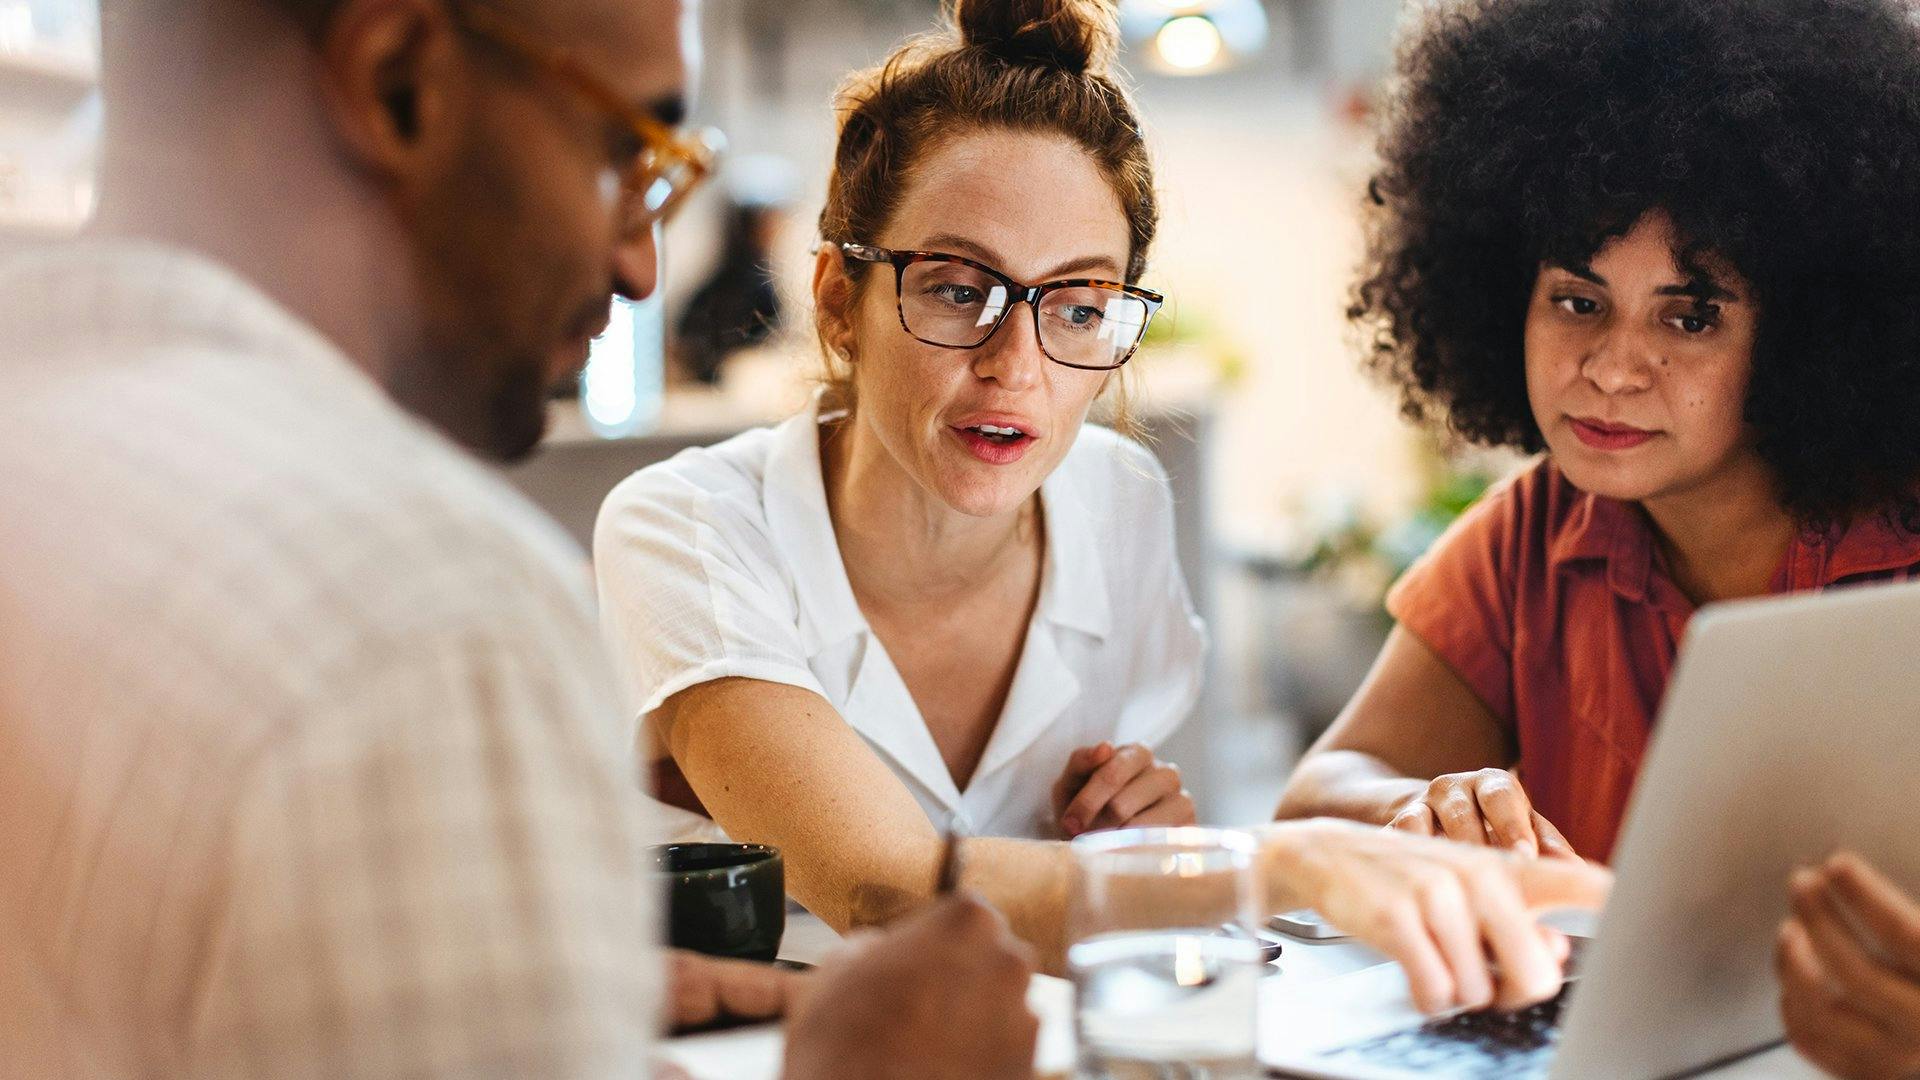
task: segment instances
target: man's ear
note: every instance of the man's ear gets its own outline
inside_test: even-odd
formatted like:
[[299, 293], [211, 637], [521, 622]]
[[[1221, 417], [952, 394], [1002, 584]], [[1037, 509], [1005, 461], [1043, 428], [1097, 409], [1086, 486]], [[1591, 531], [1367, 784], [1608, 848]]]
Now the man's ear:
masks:
[[318, 56], [324, 105], [333, 128], [357, 163], [375, 174], [404, 184], [450, 140], [458, 90], [460, 41], [447, 9], [439, 0], [346, 0], [322, 33]]
[[830, 349], [843, 358], [851, 359], [853, 340], [853, 310], [856, 294], [841, 251], [832, 243], [823, 243], [817, 252], [813, 283], [814, 311], [820, 336]]

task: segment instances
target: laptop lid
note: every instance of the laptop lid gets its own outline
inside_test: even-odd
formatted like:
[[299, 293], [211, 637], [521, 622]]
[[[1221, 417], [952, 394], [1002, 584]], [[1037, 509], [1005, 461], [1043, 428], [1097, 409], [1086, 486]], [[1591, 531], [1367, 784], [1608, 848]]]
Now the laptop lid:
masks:
[[1915, 794], [1920, 792], [1920, 584], [1856, 588], [1710, 607], [1693, 620], [1636, 788], [1614, 865], [1619, 879], [1586, 962], [1552, 1074], [1557, 1078], [1669, 1076], [1742, 1055], [1782, 1039], [1772, 958], [1777, 929], [1787, 913], [1787, 880], [1792, 870], [1844, 847], [1859, 851], [1907, 888], [1920, 887], [1920, 831], [1914, 821]]

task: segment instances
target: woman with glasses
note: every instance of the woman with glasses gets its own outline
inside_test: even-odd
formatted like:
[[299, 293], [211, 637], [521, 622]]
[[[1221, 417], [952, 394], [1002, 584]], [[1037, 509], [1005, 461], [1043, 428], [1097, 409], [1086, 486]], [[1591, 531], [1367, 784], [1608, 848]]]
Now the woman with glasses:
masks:
[[[1281, 817], [1327, 814], [1529, 853], [1609, 860], [1688, 619], [1703, 603], [1909, 577], [1920, 567], [1920, 88], [1920, 38], [1911, 6], [1896, 0], [1483, 0], [1432, 5], [1404, 55], [1373, 193], [1371, 262], [1351, 313], [1375, 336], [1374, 366], [1402, 389], [1407, 408], [1472, 441], [1545, 456], [1471, 510], [1396, 587], [1387, 604], [1398, 623], [1364, 688], [1300, 766], [1282, 800]], [[1843, 737], [1846, 717], [1809, 717]]]
[[[1193, 804], [1151, 749], [1193, 708], [1205, 642], [1175, 558], [1170, 493], [1150, 453], [1086, 418], [1135, 352], [1162, 297], [1138, 285], [1157, 223], [1150, 168], [1130, 96], [1106, 73], [1116, 45], [1111, 4], [1078, 0], [969, 0], [955, 5], [955, 32], [916, 41], [846, 86], [814, 277], [817, 331], [832, 367], [816, 405], [786, 423], [640, 471], [609, 495], [594, 537], [604, 622], [650, 748], [669, 757], [706, 810], [732, 837], [781, 846], [793, 895], [837, 928], [885, 920], [934, 894], [947, 833], [965, 834], [962, 878], [1057, 964], [1066, 891], [1065, 838], [1096, 828], [1191, 823]], [[1310, 903], [1404, 959], [1426, 1004], [1483, 1003], [1496, 995], [1483, 941], [1500, 961], [1503, 1000], [1543, 996], [1557, 983], [1556, 944], [1524, 916], [1529, 900], [1596, 897], [1604, 882], [1573, 867], [1530, 876], [1491, 855], [1334, 824], [1277, 829], [1270, 837], [1275, 904]]]
[[[728, 805], [768, 791], [719, 791], [705, 761], [676, 751], [674, 737], [718, 715], [743, 718], [738, 737], [760, 739], [775, 720], [796, 731], [817, 725], [807, 749], [814, 776], [927, 824], [972, 835], [1059, 839], [1101, 827], [1192, 824], [1195, 811], [1176, 770], [1151, 752], [1195, 707], [1206, 642], [1175, 557], [1171, 496], [1157, 462], [1142, 446], [1085, 421], [1102, 394], [1112, 396], [1162, 297], [1137, 285], [1155, 223], [1147, 160], [1123, 92], [1088, 67], [1107, 46], [1103, 26], [1060, 4], [1053, 24], [1019, 36], [1004, 3], [962, 8], [962, 41], [924, 42], [849, 84], [841, 96], [844, 125], [817, 251], [816, 324], [831, 370], [813, 406], [772, 431], [756, 431], [635, 474], [607, 499], [594, 544], [607, 625], [649, 729], [720, 823], [737, 834], [762, 811]], [[1069, 110], [1058, 123], [1036, 123], [1020, 91], [1028, 86]], [[947, 131], [909, 147], [906, 138], [936, 123]], [[964, 103], [980, 120], [964, 127], [947, 121]]]

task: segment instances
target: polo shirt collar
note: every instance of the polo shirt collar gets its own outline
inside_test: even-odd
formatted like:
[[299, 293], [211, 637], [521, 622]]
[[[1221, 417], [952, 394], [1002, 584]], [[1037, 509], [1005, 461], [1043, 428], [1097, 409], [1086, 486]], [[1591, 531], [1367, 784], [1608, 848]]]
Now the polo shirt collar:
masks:
[[[1656, 559], [1651, 526], [1642, 508], [1622, 501], [1584, 493], [1549, 550], [1554, 569], [1584, 561], [1604, 561], [1609, 586], [1624, 599], [1638, 603], [1648, 602]], [[1895, 526], [1883, 513], [1873, 512], [1830, 534], [1800, 531], [1790, 544], [1777, 586], [1784, 591], [1802, 591], [1820, 588], [1852, 578], [1920, 566], [1920, 535]]]
[[1609, 588], [1635, 604], [1647, 602], [1655, 555], [1651, 528], [1639, 506], [1583, 492], [1565, 526], [1553, 540], [1549, 555], [1555, 570], [1575, 563], [1597, 561], [1605, 564]]
[[1833, 534], [1803, 533], [1792, 543], [1783, 569], [1784, 587], [1790, 591], [1818, 588], [1858, 577], [1908, 569], [1920, 565], [1920, 535], [1895, 525], [1884, 513], [1871, 512], [1856, 519], [1843, 530]]

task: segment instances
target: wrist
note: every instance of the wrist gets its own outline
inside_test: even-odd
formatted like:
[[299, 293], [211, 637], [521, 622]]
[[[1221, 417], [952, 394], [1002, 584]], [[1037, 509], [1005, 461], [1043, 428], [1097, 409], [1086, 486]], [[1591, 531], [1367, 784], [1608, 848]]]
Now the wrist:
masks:
[[1256, 864], [1268, 907], [1277, 911], [1313, 906], [1323, 890], [1327, 854], [1329, 849], [1359, 834], [1373, 834], [1375, 827], [1353, 821], [1333, 818], [1313, 818], [1265, 825], [1257, 834], [1260, 846]]

